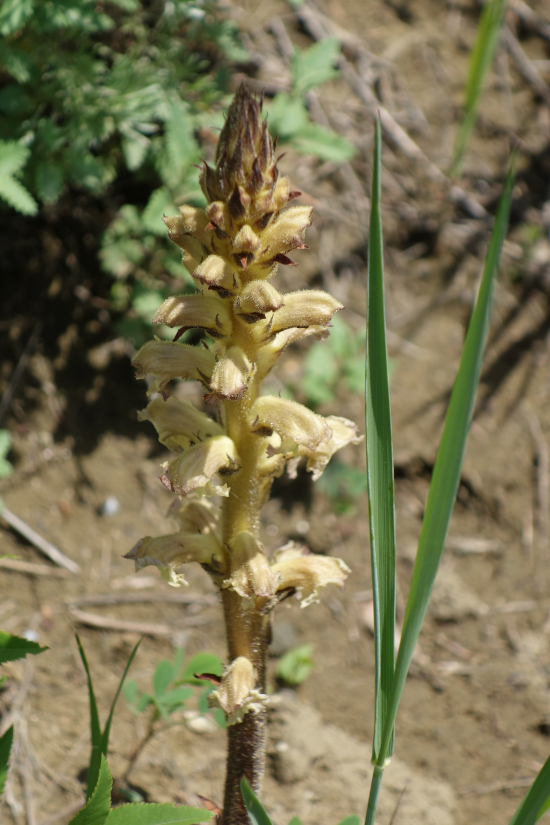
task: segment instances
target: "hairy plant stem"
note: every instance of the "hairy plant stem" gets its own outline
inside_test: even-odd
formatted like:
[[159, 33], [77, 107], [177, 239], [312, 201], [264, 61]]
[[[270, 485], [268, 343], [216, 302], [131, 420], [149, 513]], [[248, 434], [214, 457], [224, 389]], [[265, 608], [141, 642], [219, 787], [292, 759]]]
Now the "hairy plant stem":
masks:
[[[247, 531], [258, 537], [260, 508], [271, 482], [259, 478], [258, 469], [260, 439], [252, 434], [246, 418], [258, 394], [260, 382], [252, 380], [243, 398], [238, 401], [224, 402], [224, 415], [228, 433], [234, 442], [242, 462], [241, 468], [229, 481], [230, 492], [223, 505], [223, 541], [226, 546], [242, 531]], [[249, 825], [249, 820], [240, 791], [240, 778], [245, 775], [255, 791], [260, 792], [264, 770], [265, 748], [266, 711], [247, 713], [242, 722], [228, 727], [228, 749], [222, 825]], [[270, 631], [269, 614], [259, 611], [252, 600], [248, 606], [242, 596], [228, 588], [221, 591], [230, 663], [242, 655], [252, 662], [257, 678], [256, 688], [264, 694], [266, 685], [266, 657]], [[235, 573], [235, 557], [229, 553], [229, 577]]]

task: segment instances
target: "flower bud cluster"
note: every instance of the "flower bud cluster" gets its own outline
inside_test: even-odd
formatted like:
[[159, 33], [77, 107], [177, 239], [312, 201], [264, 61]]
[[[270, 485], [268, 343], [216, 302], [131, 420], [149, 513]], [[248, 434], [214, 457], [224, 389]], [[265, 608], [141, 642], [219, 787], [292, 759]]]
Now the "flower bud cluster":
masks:
[[[231, 590], [241, 598], [243, 610], [269, 611], [283, 593], [296, 592], [304, 605], [316, 600], [319, 587], [331, 582], [342, 585], [349, 570], [341, 560], [304, 555], [300, 548], [285, 548], [269, 563], [257, 538], [258, 512], [274, 478], [287, 468], [292, 475], [303, 456], [315, 479], [320, 476], [332, 454], [346, 444], [358, 442], [356, 425], [344, 418], [320, 416], [294, 401], [259, 394], [262, 383], [289, 344], [311, 334], [320, 338], [328, 333], [332, 316], [343, 306], [327, 293], [312, 289], [281, 294], [270, 282], [280, 265], [295, 266], [288, 253], [305, 248], [304, 234], [311, 221], [311, 206], [286, 206], [301, 193], [290, 191], [288, 178], [279, 176], [273, 141], [261, 116], [261, 105], [243, 84], [234, 98], [217, 147], [215, 167], [204, 163], [199, 180], [208, 204], [205, 210], [182, 205], [179, 216], [164, 218], [170, 239], [182, 249], [184, 264], [193, 277], [197, 292], [166, 299], [152, 320], [177, 330], [173, 341], [154, 340], [143, 345], [133, 360], [139, 377], [154, 376], [149, 392], [155, 397], [139, 416], [155, 425], [160, 442], [177, 455], [165, 464], [161, 481], [182, 500], [176, 515], [181, 530], [173, 535], [143, 539], [129, 554], [138, 569], [151, 563], [158, 566], [171, 585], [185, 582], [179, 567], [192, 560], [204, 566], [222, 591]], [[244, 656], [234, 660], [219, 692], [219, 703], [233, 719], [239, 720], [247, 706], [255, 707], [254, 667]], [[167, 393], [168, 383], [176, 378], [197, 380], [203, 385], [206, 400], [216, 407], [216, 419]], [[180, 336], [189, 329], [203, 330], [207, 337], [196, 347], [179, 341]], [[226, 498], [221, 516], [203, 497], [214, 495]]]

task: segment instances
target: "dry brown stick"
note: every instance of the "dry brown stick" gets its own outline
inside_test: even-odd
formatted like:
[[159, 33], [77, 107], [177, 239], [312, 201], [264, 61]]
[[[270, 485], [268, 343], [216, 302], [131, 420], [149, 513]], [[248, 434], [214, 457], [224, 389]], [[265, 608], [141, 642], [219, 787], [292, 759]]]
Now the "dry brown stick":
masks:
[[38, 564], [17, 559], [4, 558], [0, 558], [0, 568], [16, 572], [33, 575], [42, 576], [49, 576], [61, 578], [71, 577], [69, 571], [65, 569], [61, 569], [44, 564]]
[[198, 604], [206, 606], [217, 603], [217, 598], [214, 594], [204, 595], [193, 595], [182, 593], [171, 593], [160, 592], [156, 593], [147, 593], [101, 594], [77, 598], [70, 598], [66, 600], [66, 604], [74, 607], [108, 605], [127, 603], [152, 603], [156, 602], [192, 605]]
[[144, 622], [139, 622], [120, 620], [103, 616], [69, 607], [69, 611], [73, 619], [77, 622], [95, 628], [123, 632], [132, 632], [143, 635], [158, 636], [170, 636], [174, 630], [165, 624], [159, 624]]
[[[101, 616], [69, 606], [69, 611], [74, 620], [82, 624], [100, 629], [122, 632], [131, 632], [144, 635], [157, 636], [171, 636], [175, 631], [175, 629], [165, 624], [159, 624], [144, 622], [137, 622], [122, 620]], [[209, 623], [211, 620], [206, 617], [193, 616], [185, 618], [184, 625], [188, 627]]]
[[543, 547], [548, 547], [549, 537], [549, 451], [537, 414], [525, 403], [524, 411], [536, 451], [536, 525], [539, 541]]
[[510, 0], [510, 7], [520, 18], [527, 26], [537, 33], [543, 38], [550, 41], [550, 23], [544, 20], [540, 17], [522, 0]]
[[533, 782], [533, 778], [519, 778], [514, 780], [502, 781], [498, 780], [482, 786], [472, 787], [467, 788], [459, 792], [460, 795], [473, 794], [480, 795], [530, 786]]
[[[452, 184], [448, 177], [432, 163], [402, 127], [396, 121], [388, 110], [383, 106], [369, 87], [358, 75], [344, 55], [341, 55], [337, 62], [347, 83], [375, 118], [379, 114], [382, 130], [391, 139], [406, 156], [420, 165], [430, 179], [447, 189], [450, 199], [461, 205], [474, 217], [479, 219], [485, 218], [488, 214], [484, 207], [464, 192], [460, 187]], [[305, 5], [301, 5], [296, 10], [296, 15], [314, 40], [319, 41], [327, 37], [327, 31], [311, 9]]]
[[80, 566], [75, 562], [66, 556], [57, 548], [41, 536], [22, 520], [7, 508], [0, 505], [0, 518], [5, 521], [35, 547], [57, 564], [74, 574], [80, 573]]
[[509, 54], [514, 61], [520, 73], [533, 89], [538, 96], [550, 107], [550, 89], [538, 72], [523, 50], [519, 42], [507, 25], [504, 25], [502, 31], [502, 40]]

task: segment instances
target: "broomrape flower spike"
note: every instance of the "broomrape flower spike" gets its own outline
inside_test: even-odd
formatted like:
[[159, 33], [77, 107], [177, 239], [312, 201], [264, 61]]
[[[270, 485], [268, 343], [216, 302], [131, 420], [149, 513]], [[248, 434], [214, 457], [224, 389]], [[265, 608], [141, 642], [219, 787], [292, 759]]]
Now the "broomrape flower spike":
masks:
[[[272, 610], [280, 600], [295, 592], [304, 606], [318, 600], [319, 590], [327, 584], [343, 585], [350, 569], [339, 559], [316, 556], [297, 546], [284, 547], [269, 561], [258, 538], [260, 509], [269, 494], [273, 478], [287, 468], [292, 475], [303, 457], [315, 480], [321, 475], [332, 454], [346, 444], [359, 442], [356, 425], [336, 416], [323, 417], [292, 401], [261, 395], [262, 383], [288, 345], [304, 336], [326, 337], [333, 314], [343, 306], [324, 291], [310, 290], [281, 294], [270, 282], [280, 265], [297, 265], [288, 254], [306, 248], [304, 234], [311, 221], [311, 207], [287, 205], [301, 193], [290, 191], [289, 178], [280, 176], [266, 120], [262, 120], [262, 105], [242, 84], [235, 95], [219, 140], [214, 166], [203, 165], [199, 181], [207, 201], [206, 210], [182, 205], [179, 216], [164, 218], [170, 239], [182, 249], [183, 263], [192, 274], [197, 293], [169, 298], [158, 310], [153, 321], [176, 329], [174, 340], [146, 342], [134, 359], [138, 377], [153, 376], [152, 400], [139, 416], [155, 425], [160, 441], [177, 456], [165, 463], [161, 481], [179, 497], [173, 514], [180, 531], [167, 536], [143, 538], [128, 554], [137, 569], [154, 564], [171, 585], [186, 583], [180, 567], [194, 560], [208, 572], [221, 594], [227, 633], [229, 662], [219, 687], [210, 700], [225, 711], [228, 723], [228, 758], [222, 825], [249, 825], [238, 784], [244, 775], [259, 793], [264, 769], [266, 711], [265, 672]], [[211, 416], [168, 394], [168, 384], [175, 378], [200, 381], [217, 415]], [[213, 341], [206, 347], [180, 343], [179, 336], [188, 329], [202, 329]], [[220, 509], [207, 499], [220, 495]]]

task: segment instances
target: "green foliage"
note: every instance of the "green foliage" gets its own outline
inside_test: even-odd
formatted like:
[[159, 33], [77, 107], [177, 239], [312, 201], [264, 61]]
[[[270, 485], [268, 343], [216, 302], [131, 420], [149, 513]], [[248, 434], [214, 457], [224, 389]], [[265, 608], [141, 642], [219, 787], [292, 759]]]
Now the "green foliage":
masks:
[[[0, 631], [0, 664], [10, 661], [26, 658], [27, 655], [36, 655], [48, 649], [24, 638], [12, 635], [4, 631]], [[14, 737], [14, 729], [11, 725], [0, 738], [0, 795], [2, 794], [7, 777], [9, 764], [9, 759]], [[0, 687], [5, 683], [5, 676], [0, 681]]]
[[86, 799], [90, 800], [99, 777], [102, 760], [107, 754], [111, 724], [115, 707], [127, 674], [139, 647], [141, 640], [134, 647], [129, 657], [122, 677], [112, 702], [108, 718], [103, 731], [100, 726], [98, 709], [95, 697], [91, 675], [85, 653], [77, 634], [76, 639], [79, 651], [87, 676], [90, 707], [91, 746], [91, 752], [88, 770], [88, 778]]
[[[204, 687], [199, 698], [198, 711], [205, 716], [209, 711], [207, 697], [214, 688], [212, 684], [205, 685], [204, 680], [197, 679], [193, 674], [210, 673], [220, 677], [223, 670], [221, 659], [213, 654], [203, 652], [197, 654], [188, 661], [180, 678], [183, 660], [183, 649], [177, 649], [173, 661], [164, 659], [157, 665], [152, 678], [152, 693], [144, 693], [139, 690], [135, 680], [128, 680], [124, 689], [125, 696], [133, 713], [140, 714], [152, 706], [151, 727], [161, 717], [171, 723], [171, 714], [183, 707], [195, 692], [187, 685], [199, 685]], [[212, 714], [219, 727], [225, 727], [224, 712], [217, 708]]]
[[14, 636], [4, 631], [0, 631], [0, 664], [24, 658], [29, 654], [36, 655], [48, 649], [47, 647], [41, 647], [35, 642], [16, 636]]
[[333, 402], [338, 396], [340, 388], [344, 385], [351, 393], [362, 394], [364, 390], [365, 370], [365, 328], [355, 332], [337, 315], [332, 318], [329, 340], [312, 343], [307, 353], [304, 363], [304, 376], [299, 385], [307, 400], [308, 406], [316, 407], [320, 404]]
[[466, 150], [477, 119], [479, 105], [487, 73], [492, 63], [499, 38], [501, 26], [506, 8], [506, 0], [488, 0], [483, 8], [474, 46], [471, 54], [465, 91], [465, 111], [455, 144], [450, 175], [454, 176], [459, 173]]
[[291, 68], [292, 88], [290, 93], [278, 93], [269, 107], [269, 124], [271, 132], [277, 134], [280, 143], [291, 142], [294, 148], [303, 154], [312, 154], [323, 160], [340, 163], [350, 160], [355, 154], [355, 148], [349, 141], [326, 128], [311, 121], [304, 100], [304, 95], [313, 88], [338, 76], [338, 71], [335, 67], [340, 49], [338, 38], [329, 38], [315, 44], [305, 51], [297, 51], [294, 55]]
[[204, 809], [166, 804], [129, 804], [111, 809], [111, 801], [112, 779], [105, 756], [102, 754], [97, 783], [92, 794], [85, 805], [70, 822], [70, 825], [124, 825], [174, 825], [179, 822], [183, 825], [195, 825], [206, 822], [212, 818], [212, 814]]
[[274, 825], [262, 804], [252, 789], [247, 779], [243, 776], [240, 783], [241, 794], [252, 825]]
[[327, 466], [317, 484], [320, 489], [331, 499], [333, 509], [341, 514], [346, 513], [353, 509], [356, 500], [367, 491], [367, 478], [364, 471], [344, 464], [336, 459], [332, 459]]
[[0, 796], [1, 796], [7, 778], [10, 752], [13, 743], [14, 729], [12, 724], [0, 738]]
[[6, 141], [0, 140], [0, 197], [13, 208], [25, 215], [32, 215], [36, 214], [38, 207], [36, 202], [32, 196], [16, 177], [23, 169], [30, 154], [30, 150], [25, 146], [15, 141]]
[[0, 429], [0, 479], [5, 478], [11, 475], [13, 471], [13, 466], [7, 458], [12, 445], [12, 437], [8, 430]]
[[276, 672], [276, 678], [290, 686], [297, 686], [301, 684], [308, 678], [312, 671], [314, 666], [314, 661], [312, 657], [313, 647], [311, 644], [304, 644], [288, 651], [282, 656], [277, 665]]

